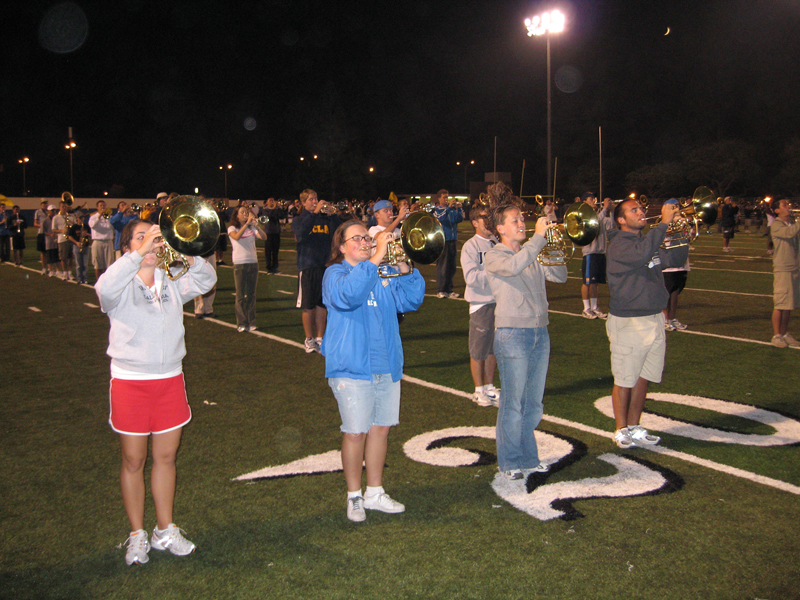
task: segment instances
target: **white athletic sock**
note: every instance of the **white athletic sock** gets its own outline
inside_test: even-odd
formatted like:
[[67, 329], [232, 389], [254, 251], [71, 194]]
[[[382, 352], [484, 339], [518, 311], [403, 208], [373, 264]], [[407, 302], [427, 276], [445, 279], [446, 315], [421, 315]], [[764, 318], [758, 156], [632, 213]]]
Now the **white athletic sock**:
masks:
[[482, 392], [485, 390], [486, 386], [476, 386], [475, 388], [475, 392]]
[[357, 497], [363, 497], [361, 489], [358, 490], [352, 492], [348, 491], [347, 493], [347, 497], [349, 501], [350, 498]]
[[373, 487], [367, 486], [366, 488], [365, 497], [372, 497], [385, 492], [382, 486]]
[[586, 311], [590, 310], [590, 300], [583, 300], [584, 311]]
[[592, 310], [597, 309], [598, 305], [598, 301], [597, 298], [591, 298], [590, 301], [590, 306]]

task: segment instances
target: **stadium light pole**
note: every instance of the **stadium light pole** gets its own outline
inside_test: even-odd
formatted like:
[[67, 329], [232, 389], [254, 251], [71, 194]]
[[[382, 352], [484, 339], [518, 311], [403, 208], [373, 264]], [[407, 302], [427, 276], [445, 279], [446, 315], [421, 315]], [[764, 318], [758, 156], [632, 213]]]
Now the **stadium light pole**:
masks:
[[[465, 193], [469, 194], [469, 190], [467, 184], [467, 172], [468, 166], [476, 164], [474, 159], [469, 161], [464, 161], [463, 166], [464, 164], [464, 183]], [[461, 167], [462, 162], [457, 160], [456, 165]]]
[[74, 188], [73, 165], [73, 150], [78, 146], [71, 138], [69, 142], [64, 147], [69, 151], [70, 165], [70, 193], [74, 195]]
[[557, 10], [552, 10], [525, 20], [525, 25], [528, 31], [528, 37], [545, 35], [547, 52], [547, 158], [547, 195], [552, 195], [552, 123], [551, 100], [551, 68], [550, 37], [551, 33], [558, 33], [563, 31], [565, 27], [565, 15]]
[[220, 166], [219, 169], [223, 171], [224, 175], [224, 197], [226, 198], [228, 197], [227, 186], [227, 171], [231, 169], [233, 165], [229, 164], [225, 166]]
[[24, 157], [18, 160], [19, 164], [23, 165], [22, 166], [23, 174], [23, 197], [27, 197], [26, 174], [26, 164], [30, 161], [29, 157]]

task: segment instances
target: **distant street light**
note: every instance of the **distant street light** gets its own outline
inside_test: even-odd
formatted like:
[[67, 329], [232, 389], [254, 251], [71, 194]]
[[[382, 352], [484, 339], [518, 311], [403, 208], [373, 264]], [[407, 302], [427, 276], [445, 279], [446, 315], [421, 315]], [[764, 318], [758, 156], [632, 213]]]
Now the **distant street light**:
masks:
[[224, 176], [224, 198], [228, 198], [227, 181], [227, 171], [231, 169], [232, 169], [232, 165], [228, 164], [227, 166], [220, 166], [218, 169], [223, 170]]
[[30, 160], [27, 156], [22, 158], [17, 161], [22, 165], [23, 173], [23, 196], [27, 196], [26, 173], [26, 165]]
[[71, 138], [69, 142], [64, 147], [69, 151], [70, 163], [70, 193], [74, 195], [74, 188], [73, 165], [73, 150], [78, 146]]
[[565, 16], [558, 10], [554, 10], [525, 20], [525, 25], [528, 31], [528, 36], [534, 36], [545, 35], [547, 43], [547, 183], [547, 195], [552, 194], [552, 124], [551, 101], [551, 69], [550, 46], [550, 34], [562, 32], [565, 27]]
[[[464, 170], [464, 185], [465, 193], [469, 193], [467, 182], [467, 172], [468, 166], [475, 164], [475, 160], [470, 160], [469, 162], [465, 161], [463, 162]], [[457, 161], [455, 165], [459, 166], [463, 163], [461, 161]]]

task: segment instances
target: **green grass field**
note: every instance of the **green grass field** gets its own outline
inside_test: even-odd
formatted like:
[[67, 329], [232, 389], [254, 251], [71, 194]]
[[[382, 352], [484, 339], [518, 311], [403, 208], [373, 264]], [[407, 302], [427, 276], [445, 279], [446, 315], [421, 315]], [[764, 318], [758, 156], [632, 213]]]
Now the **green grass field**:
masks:
[[[662, 452], [617, 449], [610, 439], [613, 421], [594, 406], [612, 390], [605, 323], [580, 318], [579, 257], [571, 262], [569, 283], [549, 286], [552, 349], [541, 433], [553, 457], [553, 472], [516, 493], [493, 487], [495, 441], [481, 436], [495, 425], [496, 409], [478, 407], [467, 398], [472, 386], [468, 367], [466, 302], [430, 298], [401, 325], [406, 361], [400, 424], [391, 434], [385, 488], [408, 507], [400, 516], [371, 512], [364, 524], [346, 520], [344, 478], [340, 471], [235, 481], [241, 475], [337, 450], [341, 440], [337, 406], [324, 378], [324, 358], [303, 353], [299, 311], [294, 308], [297, 279], [291, 235], [284, 235], [280, 276], [259, 276], [257, 333], [236, 333], [231, 268], [220, 267], [215, 320], [185, 319], [188, 353], [184, 365], [194, 418], [185, 430], [179, 458], [175, 519], [199, 548], [184, 559], [153, 551], [148, 565], [128, 568], [118, 547], [129, 531], [118, 488], [119, 446], [108, 424], [108, 322], [92, 289], [40, 275], [32, 237], [23, 268], [0, 265], [3, 310], [0, 331], [5, 347], [1, 387], [0, 597], [20, 599], [320, 598], [781, 599], [800, 598], [800, 450], [797, 442], [758, 445], [690, 437], [679, 426], [653, 430], [662, 436]], [[665, 379], [650, 392], [717, 399], [740, 409], [729, 415], [703, 405], [651, 400], [646, 416], [750, 440], [797, 435], [799, 352], [770, 346], [771, 265], [762, 236], [737, 233], [731, 254], [721, 252], [721, 235], [701, 235], [691, 253], [692, 271], [677, 314], [691, 329], [669, 333]], [[443, 441], [422, 446], [423, 452], [450, 461], [458, 448], [473, 451], [465, 466], [438, 466], [410, 450], [418, 436], [442, 430]], [[535, 499], [537, 508], [563, 508], [567, 518], [539, 518], [519, 507]], [[667, 481], [657, 490], [634, 492], [646, 476]], [[435, 268], [421, 267], [435, 295]], [[145, 522], [152, 528], [155, 518], [149, 498]], [[607, 289], [601, 285], [600, 308], [607, 308]], [[459, 270], [455, 291], [464, 293]]]

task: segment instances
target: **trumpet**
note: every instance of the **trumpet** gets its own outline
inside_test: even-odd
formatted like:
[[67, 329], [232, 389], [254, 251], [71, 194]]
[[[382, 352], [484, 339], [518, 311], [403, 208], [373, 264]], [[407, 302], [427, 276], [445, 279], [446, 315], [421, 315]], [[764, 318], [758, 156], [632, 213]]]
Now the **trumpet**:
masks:
[[132, 203], [130, 206], [131, 213], [132, 212], [136, 214], [140, 214], [142, 210], [142, 206], [136, 203]]
[[324, 200], [321, 201], [322, 207], [319, 211], [327, 215], [331, 215], [336, 214], [337, 210], [336, 206], [333, 205]]

